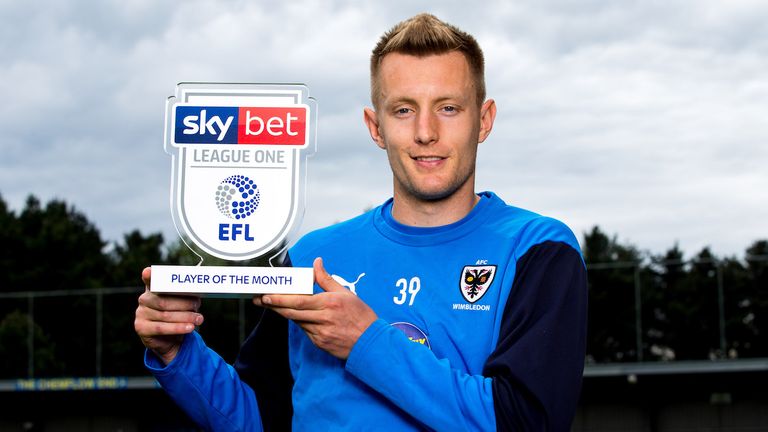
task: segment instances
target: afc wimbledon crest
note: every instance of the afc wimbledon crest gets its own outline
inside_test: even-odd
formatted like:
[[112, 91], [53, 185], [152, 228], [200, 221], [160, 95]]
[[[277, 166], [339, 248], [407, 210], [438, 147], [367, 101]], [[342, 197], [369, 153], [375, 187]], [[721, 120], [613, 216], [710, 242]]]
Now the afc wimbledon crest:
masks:
[[303, 211], [304, 197], [304, 174], [306, 158], [315, 151], [316, 103], [308, 94], [308, 89], [301, 85], [226, 84], [182, 83], [177, 86], [176, 95], [168, 99], [166, 112], [165, 149], [173, 157], [172, 197], [172, 214], [178, 230], [208, 254], [227, 260], [244, 260], [261, 256], [285, 244], [286, 237], [297, 227]]
[[475, 303], [485, 294], [492, 283], [495, 275], [496, 269], [496, 265], [475, 265], [471, 266], [465, 266], [462, 271], [462, 275], [460, 283], [461, 293], [465, 300], [471, 303]]

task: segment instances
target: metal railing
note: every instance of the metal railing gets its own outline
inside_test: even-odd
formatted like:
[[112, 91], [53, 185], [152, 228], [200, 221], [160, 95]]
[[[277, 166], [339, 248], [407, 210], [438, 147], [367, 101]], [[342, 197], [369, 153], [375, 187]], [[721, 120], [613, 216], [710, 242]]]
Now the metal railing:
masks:
[[[11, 334], [9, 345], [1, 348], [13, 353], [4, 370], [0, 370], [0, 380], [29, 379], [66, 376], [110, 377], [146, 375], [140, 360], [143, 349], [133, 329], [133, 314], [137, 304], [136, 299], [143, 289], [139, 287], [124, 287], [43, 291], [31, 291], [0, 293], [0, 336]], [[724, 354], [733, 346], [727, 331], [738, 323], [727, 315], [729, 282], [723, 271], [723, 261], [713, 260], [646, 262], [620, 262], [589, 264], [588, 269], [591, 278], [605, 271], [619, 272], [628, 283], [611, 289], [626, 291], [623, 298], [633, 303], [624, 307], [635, 314], [627, 322], [633, 323], [634, 340], [623, 345], [634, 344], [635, 357], [625, 360], [639, 363], [660, 360], [650, 358], [649, 328], [652, 324], [643, 320], [649, 315], [644, 306], [644, 296], [648, 275], [644, 274], [651, 265], [677, 265], [684, 266], [710, 264], [714, 272], [712, 286], [703, 287], [715, 298], [716, 314], [711, 314], [709, 328], [717, 329], [716, 346], [710, 347]], [[255, 322], [248, 310], [249, 299], [220, 299], [206, 298], [202, 307], [207, 320], [199, 330], [206, 338], [207, 343], [229, 361], [233, 361], [241, 342]], [[14, 313], [17, 319], [15, 328], [6, 318]], [[703, 354], [700, 358], [683, 358], [678, 360], [712, 360]], [[26, 320], [26, 336], [17, 323]], [[748, 257], [758, 261], [766, 261], [768, 257]], [[591, 303], [590, 315], [599, 313]], [[728, 359], [727, 354], [718, 359]], [[611, 307], [621, 307], [613, 303]], [[693, 332], [701, 329], [689, 329]]]
[[[742, 269], [741, 281], [728, 280], [725, 274], [728, 267], [739, 261], [708, 258], [685, 260], [642, 260], [621, 262], [593, 263], [587, 266], [590, 281], [600, 278], [600, 272], [613, 272], [612, 282], [617, 285], [607, 286], [603, 280], [603, 286], [591, 287], [590, 297], [594, 295], [593, 289], [602, 290], [628, 290], [631, 285], [632, 311], [634, 323], [633, 329], [635, 361], [640, 362], [649, 361], [646, 353], [654, 349], [660, 349], [649, 341], [653, 326], [664, 320], [658, 319], [651, 323], [654, 314], [648, 310], [649, 296], [664, 297], [651, 305], [656, 315], [664, 315], [665, 307], [685, 305], [679, 298], [676, 305], [662, 304], [679, 294], [681, 287], [664, 287], [665, 279], [669, 276], [665, 269], [676, 268], [689, 278], [686, 282], [690, 283], [690, 274], [692, 266], [709, 267], [705, 281], [699, 280], [696, 286], [682, 287], [699, 300], [715, 307], [705, 313], [700, 311], [698, 316], [705, 315], [708, 323], [707, 328], [716, 329], [716, 345], [710, 346], [710, 354], [701, 356], [702, 361], [740, 357], [735, 347], [741, 342], [732, 336], [729, 340], [728, 331], [740, 326], [744, 327], [747, 323], [736, 320], [739, 309], [751, 306], [753, 310], [756, 304], [768, 304], [768, 285], [752, 290], [754, 298], [738, 298], [746, 294], [735, 292], [738, 284], [744, 285], [746, 271]], [[607, 305], [598, 305], [595, 311], [595, 305], [590, 298], [590, 319], [597, 317]], [[768, 255], [752, 255], [746, 257], [746, 261], [754, 263], [768, 262]], [[692, 335], [703, 330], [699, 328], [685, 329], [677, 328]], [[756, 314], [750, 312], [747, 316], [751, 320]], [[609, 306], [619, 308], [622, 306], [613, 304]], [[728, 315], [727, 310], [731, 310], [731, 316]], [[597, 341], [590, 339], [592, 345]], [[688, 358], [684, 360], [699, 360]]]

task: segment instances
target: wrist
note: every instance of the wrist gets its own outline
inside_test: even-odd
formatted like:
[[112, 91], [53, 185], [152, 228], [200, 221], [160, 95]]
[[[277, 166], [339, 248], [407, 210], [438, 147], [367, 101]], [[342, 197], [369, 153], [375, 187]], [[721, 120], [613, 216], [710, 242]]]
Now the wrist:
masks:
[[167, 346], [167, 341], [154, 347], [148, 346], [149, 349], [155, 357], [161, 361], [163, 365], [168, 366], [179, 354], [185, 339], [182, 335], [181, 337], [175, 338], [171, 344]]
[[196, 349], [195, 346], [200, 345], [204, 346], [200, 337], [194, 332], [192, 334], [186, 335], [179, 342], [172, 347], [167, 348], [159, 347], [147, 348], [144, 355], [145, 365], [154, 375], [174, 373], [175, 370], [185, 368], [190, 356], [189, 351]]
[[154, 354], [167, 366], [175, 359], [179, 351], [179, 345], [175, 345], [163, 353], [153, 350]]

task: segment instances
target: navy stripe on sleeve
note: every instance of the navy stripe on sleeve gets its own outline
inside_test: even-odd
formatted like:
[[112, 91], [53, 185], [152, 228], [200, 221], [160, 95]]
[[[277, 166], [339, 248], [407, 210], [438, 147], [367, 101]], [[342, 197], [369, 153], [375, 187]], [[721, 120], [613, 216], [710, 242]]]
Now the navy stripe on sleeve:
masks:
[[570, 429], [580, 393], [585, 351], [587, 301], [586, 272], [580, 253], [566, 243], [547, 241], [530, 248], [517, 262], [514, 282], [505, 306], [497, 346], [485, 364], [483, 375], [493, 378], [494, 411], [498, 430], [539, 430], [566, 431]]

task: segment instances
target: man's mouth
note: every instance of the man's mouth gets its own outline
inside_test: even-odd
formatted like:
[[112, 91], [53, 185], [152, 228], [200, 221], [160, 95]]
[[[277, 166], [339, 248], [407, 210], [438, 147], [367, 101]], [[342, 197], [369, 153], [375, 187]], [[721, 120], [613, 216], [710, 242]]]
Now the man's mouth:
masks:
[[438, 169], [443, 166], [443, 164], [446, 159], [445, 157], [435, 156], [412, 156], [412, 160], [414, 160], [416, 166], [422, 169], [431, 170]]

